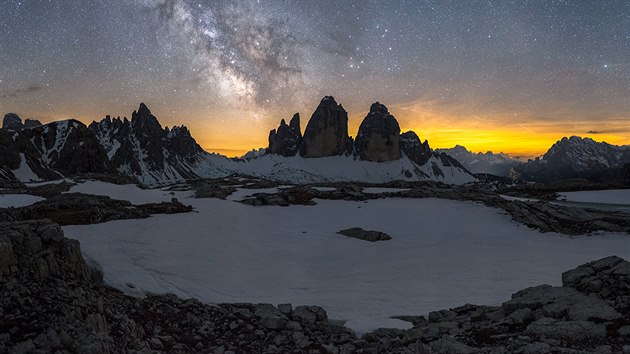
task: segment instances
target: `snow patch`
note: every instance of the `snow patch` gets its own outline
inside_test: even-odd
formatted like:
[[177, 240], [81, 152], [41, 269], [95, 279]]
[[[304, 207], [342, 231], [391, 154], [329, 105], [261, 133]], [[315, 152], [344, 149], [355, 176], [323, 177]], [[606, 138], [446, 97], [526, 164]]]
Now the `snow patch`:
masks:
[[31, 205], [37, 202], [41, 201], [46, 199], [41, 197], [27, 194], [0, 194], [0, 208], [7, 208], [14, 207], [14, 208], [26, 206]]
[[25, 157], [23, 153], [20, 153], [20, 165], [17, 170], [12, 170], [13, 175], [19, 180], [24, 182], [42, 181], [32, 170], [28, 164]]
[[[147, 219], [116, 221], [92, 225], [64, 226], [65, 234], [80, 241], [84, 253], [102, 266], [106, 283], [130, 293], [173, 293], [184, 298], [193, 297], [208, 303], [236, 302], [309, 304], [324, 306], [331, 318], [348, 320], [347, 325], [359, 332], [403, 323], [389, 318], [398, 315], [419, 315], [468, 303], [498, 305], [519, 289], [545, 283], [560, 286], [560, 273], [591, 260], [614, 254], [626, 258], [630, 257], [626, 234], [609, 234], [587, 237], [567, 237], [551, 233], [541, 233], [518, 224], [499, 210], [470, 202], [426, 198], [422, 199], [381, 199], [364, 202], [319, 200], [315, 206], [255, 207], [218, 199], [189, 199], [197, 212], [172, 215], [157, 215]], [[392, 240], [376, 243], [361, 242], [337, 235], [338, 230], [357, 227], [385, 232], [392, 236]]]

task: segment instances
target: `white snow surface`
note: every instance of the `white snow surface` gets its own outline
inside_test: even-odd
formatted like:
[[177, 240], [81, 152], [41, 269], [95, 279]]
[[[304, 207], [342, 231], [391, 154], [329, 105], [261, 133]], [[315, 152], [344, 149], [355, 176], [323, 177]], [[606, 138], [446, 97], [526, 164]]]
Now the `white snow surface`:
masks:
[[174, 197], [181, 199], [190, 197], [193, 192], [179, 192], [165, 191], [161, 189], [142, 189], [133, 184], [121, 185], [112, 184], [98, 181], [88, 181], [72, 186], [67, 193], [72, 193], [76, 192], [89, 194], [109, 196], [114, 199], [130, 201], [133, 204], [159, 203], [165, 201], [169, 201]]
[[21, 207], [31, 205], [37, 202], [46, 199], [41, 197], [33, 195], [25, 194], [0, 194], [0, 208]]
[[[380, 327], [408, 327], [408, 323], [390, 319], [396, 315], [418, 315], [467, 303], [495, 305], [507, 300], [512, 293], [523, 288], [546, 283], [560, 286], [562, 272], [589, 261], [614, 254], [626, 258], [630, 257], [626, 235], [612, 233], [585, 237], [569, 237], [551, 233], [543, 234], [516, 223], [500, 211], [476, 203], [436, 199], [381, 199], [364, 202], [318, 200], [316, 206], [254, 207], [228, 200], [186, 198], [186, 192], [174, 192], [180, 200], [195, 207], [195, 213], [153, 216], [149, 219], [116, 221], [92, 225], [64, 226], [66, 236], [79, 240], [84, 254], [102, 266], [106, 283], [132, 294], [157, 293], [173, 293], [184, 298], [193, 297], [208, 303], [235, 302], [310, 304], [323, 306], [331, 318], [348, 320], [347, 325], [360, 333]], [[169, 197], [159, 190], [146, 191], [125, 186], [106, 186], [96, 181], [99, 193], [145, 201]], [[341, 236], [335, 233], [350, 226], [385, 232], [392, 236], [392, 240], [372, 243]]]
[[17, 170], [12, 170], [13, 175], [19, 180], [24, 182], [42, 181], [32, 170], [28, 164], [25, 157], [23, 153], [20, 153], [20, 165]]
[[559, 200], [574, 202], [586, 203], [607, 204], [626, 205], [630, 206], [630, 189], [620, 189], [616, 190], [603, 190], [587, 191], [567, 192], [559, 193]]
[[[381, 183], [397, 180], [417, 181], [428, 180], [440, 181], [449, 184], [464, 184], [475, 180], [474, 176], [456, 167], [446, 166], [438, 159], [433, 157], [424, 165], [418, 166], [405, 156], [398, 160], [383, 162], [374, 162], [364, 161], [348, 156], [334, 156], [318, 158], [303, 158], [299, 156], [286, 157], [278, 155], [265, 155], [258, 158], [236, 161], [226, 159], [224, 169], [273, 180], [295, 183], [308, 183], [353, 181], [358, 182]], [[433, 168], [434, 163], [445, 175], [436, 174]]]

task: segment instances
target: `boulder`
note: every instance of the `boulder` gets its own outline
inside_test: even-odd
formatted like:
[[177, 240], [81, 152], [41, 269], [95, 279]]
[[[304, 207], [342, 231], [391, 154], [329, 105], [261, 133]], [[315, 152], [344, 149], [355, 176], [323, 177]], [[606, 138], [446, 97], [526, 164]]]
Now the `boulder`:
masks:
[[372, 231], [364, 230], [361, 228], [356, 227], [342, 230], [337, 233], [349, 237], [367, 241], [372, 242], [389, 240], [392, 238], [385, 233], [377, 231]]
[[322, 100], [309, 121], [305, 130], [300, 149], [300, 156], [308, 158], [342, 155], [348, 152], [350, 139], [348, 136], [348, 118], [347, 113], [340, 103], [339, 105], [332, 96], [326, 96]]
[[355, 153], [363, 160], [379, 162], [397, 160], [401, 158], [400, 143], [400, 128], [398, 123], [394, 116], [390, 114], [386, 106], [376, 102], [370, 106], [370, 111], [361, 123], [354, 143], [355, 147]]
[[574, 289], [566, 287], [554, 287], [543, 285], [525, 289], [518, 292], [513, 295], [511, 300], [503, 303], [502, 307], [506, 313], [511, 313], [521, 309], [528, 309], [533, 311], [542, 308], [543, 314], [558, 319], [567, 319], [573, 321], [594, 321], [598, 322], [611, 321], [624, 317], [606, 302], [598, 298], [588, 296]]

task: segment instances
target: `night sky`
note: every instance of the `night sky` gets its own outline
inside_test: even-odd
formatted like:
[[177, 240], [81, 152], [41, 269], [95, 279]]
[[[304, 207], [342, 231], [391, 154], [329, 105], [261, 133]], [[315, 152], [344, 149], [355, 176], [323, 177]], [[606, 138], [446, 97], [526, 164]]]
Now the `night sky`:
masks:
[[109, 115], [129, 116], [144, 101], [164, 125], [187, 124], [203, 148], [232, 155], [266, 145], [267, 132], [296, 111], [302, 114], [302, 129], [323, 95], [332, 95], [349, 111], [351, 136], [374, 100], [386, 104], [405, 130], [413, 129], [433, 147], [450, 147], [458, 143], [474, 151], [494, 150], [529, 156], [539, 154], [564, 135], [581, 135], [618, 144], [630, 144], [630, 1], [333, 1], [89, 0], [4, 0], [0, 1], [0, 113], [14, 112], [23, 117], [45, 121], [72, 118], [87, 122]]

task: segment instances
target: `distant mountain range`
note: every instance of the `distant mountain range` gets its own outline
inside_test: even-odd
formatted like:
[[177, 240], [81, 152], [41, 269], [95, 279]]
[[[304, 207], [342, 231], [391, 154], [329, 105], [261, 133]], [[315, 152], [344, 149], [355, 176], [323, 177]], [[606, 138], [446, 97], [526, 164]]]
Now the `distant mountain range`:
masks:
[[220, 177], [238, 173], [295, 183], [338, 181], [357, 181], [379, 183], [395, 180], [431, 180], [458, 185], [476, 180], [458, 161], [445, 154], [432, 152], [426, 140], [423, 144], [414, 132], [401, 133], [398, 123], [385, 106], [377, 102], [373, 105], [358, 131], [356, 141], [348, 135], [346, 110], [329, 95], [322, 100], [310, 119], [302, 137], [299, 114], [295, 115], [288, 126], [283, 120], [279, 127], [269, 133], [269, 148], [249, 154], [245, 159], [229, 159], [223, 156], [205, 152], [196, 142], [186, 127], [164, 128], [144, 104], [131, 114], [131, 119], [106, 117], [99, 122], [93, 122], [88, 126], [76, 120], [57, 121], [43, 125], [36, 121], [23, 122], [15, 113], [5, 115], [0, 133], [0, 180], [36, 181], [57, 179], [81, 174], [94, 173], [122, 176], [146, 185], [166, 184], [188, 179]]
[[617, 146], [602, 142], [597, 142], [589, 138], [573, 136], [565, 137], [558, 141], [541, 157], [524, 161], [518, 160], [501, 153], [495, 154], [491, 152], [483, 153], [474, 153], [459, 145], [449, 149], [439, 149], [435, 151], [447, 154], [461, 162], [466, 169], [475, 174], [491, 174], [504, 177], [512, 177], [519, 176], [527, 181], [550, 182], [566, 179], [578, 178], [587, 179], [595, 182], [622, 183], [630, 171], [630, 146]]
[[575, 136], [565, 137], [557, 142], [540, 158], [530, 160], [516, 169], [522, 174], [524, 179], [545, 182], [571, 178], [582, 178], [597, 181], [613, 181], [627, 178], [630, 167], [630, 146], [617, 146], [602, 142], [597, 142], [589, 138], [583, 138]]
[[0, 180], [36, 181], [57, 179], [87, 173], [96, 173], [124, 177], [146, 185], [166, 184], [189, 179], [221, 177], [238, 173], [293, 183], [352, 181], [379, 183], [395, 180], [421, 181], [430, 180], [453, 184], [459, 184], [476, 181], [475, 174], [489, 174], [504, 177], [519, 177], [529, 181], [548, 182], [571, 178], [584, 178], [596, 181], [630, 183], [630, 147], [612, 145], [574, 136], [559, 140], [540, 158], [523, 162], [501, 153], [472, 153], [462, 146], [432, 150], [426, 140], [422, 142], [416, 133], [411, 131], [401, 133], [398, 122], [385, 106], [377, 102], [371, 106], [354, 139], [348, 135], [348, 114], [330, 95], [322, 99], [301, 135], [300, 114], [295, 114], [287, 124], [284, 120], [269, 134], [268, 147], [251, 151], [238, 160], [203, 151], [185, 126], [163, 127], [144, 103], [132, 113], [131, 119], [107, 117], [88, 126], [76, 120], [57, 121], [43, 125], [35, 120], [22, 121], [15, 113], [5, 115], [0, 133]]
[[435, 149], [436, 152], [444, 153], [459, 161], [467, 170], [473, 173], [482, 173], [505, 177], [509, 176], [511, 170], [519, 167], [522, 163], [522, 162], [503, 153], [498, 153], [496, 154], [489, 151], [485, 153], [475, 153], [468, 151], [465, 147], [458, 145], [449, 149]]

